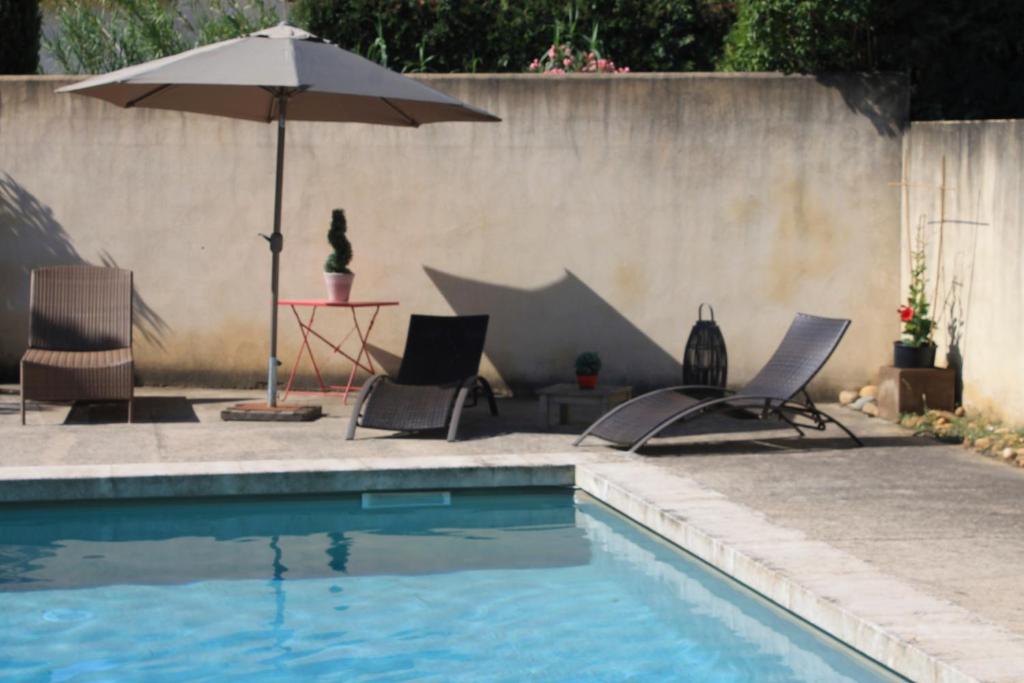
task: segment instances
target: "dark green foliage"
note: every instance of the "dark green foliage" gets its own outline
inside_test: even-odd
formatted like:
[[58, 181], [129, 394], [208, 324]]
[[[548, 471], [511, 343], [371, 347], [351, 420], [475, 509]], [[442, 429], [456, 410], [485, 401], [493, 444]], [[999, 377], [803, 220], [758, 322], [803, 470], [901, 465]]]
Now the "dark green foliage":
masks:
[[776, 0], [739, 0], [737, 20], [729, 34], [719, 68], [726, 70], [775, 71], [817, 73], [832, 71], [894, 71], [908, 73], [911, 85], [911, 116], [915, 119], [1024, 117], [1024, 2], [1002, 0]]
[[400, 71], [473, 72], [521, 72], [552, 43], [556, 22], [566, 22], [575, 8], [579, 33], [590, 34], [596, 24], [606, 57], [635, 71], [684, 70], [709, 67], [723, 35], [722, 13], [708, 0], [551, 0], [311, 0], [298, 0], [291, 17], [311, 31], [344, 47]]
[[912, 84], [911, 112], [914, 119], [1024, 118], [1024, 3], [1017, 0], [875, 0], [873, 48], [865, 67], [869, 69], [907, 71]]
[[855, 70], [864, 63], [866, 56], [873, 0], [740, 0], [737, 18], [726, 39], [724, 52], [720, 65], [723, 70], [746, 71], [818, 72]]
[[40, 44], [41, 18], [38, 0], [0, 0], [0, 74], [35, 74], [38, 70], [38, 57]]
[[599, 356], [596, 352], [583, 352], [576, 358], [575, 365], [576, 375], [594, 375], [598, 374], [602, 366], [601, 360]]
[[352, 248], [346, 236], [347, 228], [347, 221], [343, 209], [333, 209], [332, 218], [327, 237], [334, 251], [327, 259], [325, 265], [325, 272], [332, 273], [350, 273], [348, 266], [352, 258]]

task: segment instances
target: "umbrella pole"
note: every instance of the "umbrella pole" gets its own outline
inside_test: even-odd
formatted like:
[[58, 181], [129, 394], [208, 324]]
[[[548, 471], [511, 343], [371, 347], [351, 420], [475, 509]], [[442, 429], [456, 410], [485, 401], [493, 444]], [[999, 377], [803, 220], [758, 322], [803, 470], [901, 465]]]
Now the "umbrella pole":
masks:
[[277, 99], [279, 115], [278, 120], [277, 159], [273, 233], [269, 239], [272, 256], [271, 287], [271, 310], [270, 353], [268, 362], [267, 405], [273, 407], [277, 402], [277, 370], [279, 363], [277, 359], [277, 337], [279, 286], [279, 267], [280, 253], [283, 247], [283, 237], [281, 229], [282, 198], [287, 95], [280, 94]]

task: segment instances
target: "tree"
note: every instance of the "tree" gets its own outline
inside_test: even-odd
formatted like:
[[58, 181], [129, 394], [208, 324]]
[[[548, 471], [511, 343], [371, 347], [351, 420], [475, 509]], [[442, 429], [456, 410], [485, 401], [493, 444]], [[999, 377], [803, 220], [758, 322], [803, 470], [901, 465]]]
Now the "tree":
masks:
[[872, 13], [872, 0], [740, 0], [736, 21], [726, 38], [720, 69], [728, 71], [773, 71], [809, 73], [863, 69], [867, 60]]
[[38, 0], [0, 0], [0, 74], [31, 74], [38, 72], [41, 24], [41, 16]]
[[867, 64], [871, 69], [904, 71], [909, 74], [912, 88], [911, 112], [913, 119], [1024, 118], [1024, 3], [1004, 0], [892, 0], [875, 0], [872, 60]]
[[913, 119], [1024, 117], [1024, 3], [999, 0], [768, 0], [738, 0], [737, 19], [728, 34], [718, 68], [724, 70], [767, 71], [818, 73], [833, 71], [894, 71], [908, 74], [911, 86], [911, 115]]

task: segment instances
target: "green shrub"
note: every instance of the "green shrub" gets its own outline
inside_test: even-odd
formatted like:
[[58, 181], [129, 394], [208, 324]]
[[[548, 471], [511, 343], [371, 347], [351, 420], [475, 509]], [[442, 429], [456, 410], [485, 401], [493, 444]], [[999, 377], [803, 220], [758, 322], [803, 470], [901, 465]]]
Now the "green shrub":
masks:
[[737, 5], [737, 19], [727, 36], [720, 68], [729, 71], [773, 71], [810, 73], [861, 69], [865, 61], [873, 9], [873, 0], [740, 0]]
[[0, 74], [32, 74], [38, 71], [39, 63], [38, 59], [40, 46], [41, 16], [38, 0], [0, 0]]
[[347, 221], [343, 209], [333, 209], [332, 218], [327, 237], [334, 251], [327, 259], [325, 265], [325, 272], [332, 273], [352, 273], [347, 267], [353, 255], [351, 245], [346, 237], [347, 227]]
[[583, 352], [576, 357], [575, 365], [576, 375], [594, 375], [598, 374], [602, 366], [601, 360], [599, 356], [596, 352]]

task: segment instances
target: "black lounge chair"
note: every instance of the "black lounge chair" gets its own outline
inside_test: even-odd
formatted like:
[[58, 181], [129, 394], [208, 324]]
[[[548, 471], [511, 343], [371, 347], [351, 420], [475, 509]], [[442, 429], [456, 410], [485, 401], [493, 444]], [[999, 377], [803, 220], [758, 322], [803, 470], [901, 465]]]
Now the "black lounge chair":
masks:
[[489, 383], [478, 375], [489, 319], [487, 315], [445, 317], [437, 316], [412, 315], [398, 376], [394, 380], [380, 375], [373, 377], [364, 384], [356, 401], [346, 434], [346, 440], [353, 440], [357, 426], [397, 431], [410, 432], [448, 428], [447, 441], [455, 441], [462, 410], [469, 397], [475, 405], [479, 392], [487, 398], [492, 416], [497, 414], [497, 405]]
[[775, 417], [804, 436], [804, 429], [824, 430], [828, 423], [835, 424], [861, 447], [862, 442], [842, 423], [817, 408], [806, 391], [807, 384], [816, 376], [835, 350], [850, 324], [849, 320], [825, 318], [801, 313], [797, 315], [776, 351], [759, 373], [744, 388], [734, 392], [718, 387], [691, 385], [676, 386], [650, 392], [618, 406], [599, 418], [574, 443], [577, 447], [587, 436], [595, 436], [611, 442], [629, 447], [629, 452], [635, 452], [650, 440], [673, 425], [713, 413], [757, 410], [759, 418]]

